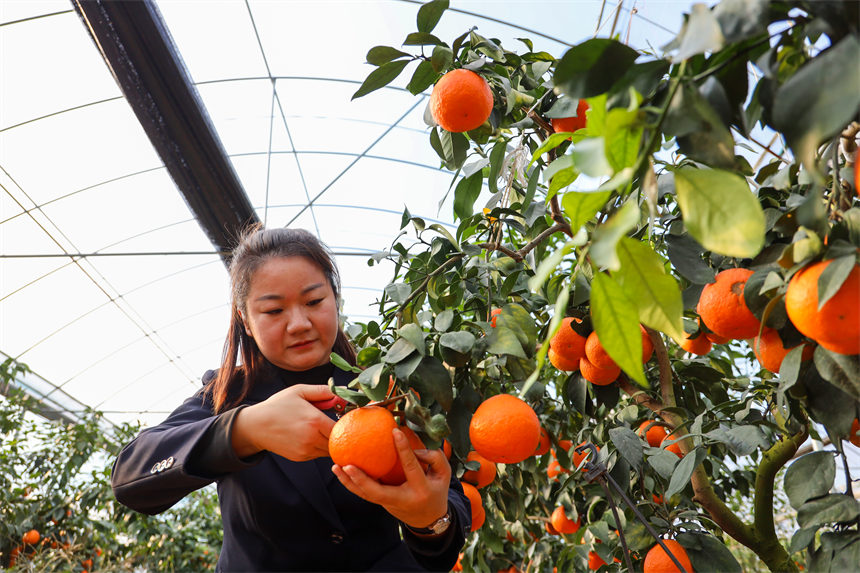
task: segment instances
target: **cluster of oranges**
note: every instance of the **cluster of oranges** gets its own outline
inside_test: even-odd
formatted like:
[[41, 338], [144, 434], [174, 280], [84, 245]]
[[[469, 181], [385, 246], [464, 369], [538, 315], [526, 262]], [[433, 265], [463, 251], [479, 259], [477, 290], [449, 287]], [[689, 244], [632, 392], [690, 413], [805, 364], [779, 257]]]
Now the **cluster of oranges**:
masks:
[[[579, 371], [584, 379], [596, 385], [608, 385], [615, 381], [621, 373], [620, 367], [616, 363], [608, 354], [600, 342], [595, 330], [586, 336], [579, 334], [572, 326], [573, 322], [582, 323], [581, 319], [574, 317], [564, 317], [558, 330], [550, 340], [548, 357], [552, 365], [558, 369], [566, 372]], [[647, 362], [653, 354], [654, 348], [649, 336], [644, 327], [640, 324], [640, 331], [642, 339], [642, 363]]]

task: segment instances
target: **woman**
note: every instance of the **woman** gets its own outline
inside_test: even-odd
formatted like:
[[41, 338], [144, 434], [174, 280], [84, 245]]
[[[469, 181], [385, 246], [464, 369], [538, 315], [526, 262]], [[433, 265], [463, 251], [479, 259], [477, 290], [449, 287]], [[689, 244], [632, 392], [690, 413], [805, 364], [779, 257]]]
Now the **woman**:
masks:
[[465, 496], [440, 450], [411, 450], [403, 433], [394, 429], [393, 437], [408, 480], [400, 486], [381, 485], [354, 466], [338, 467], [328, 456], [328, 437], [335, 420], [311, 404], [334, 397], [326, 383], [333, 377], [336, 384], [345, 385], [355, 376], [333, 367], [329, 359], [332, 350], [354, 363], [355, 353], [338, 323], [339, 277], [330, 253], [314, 236], [304, 230], [254, 228], [243, 236], [231, 259], [232, 313], [221, 369], [203, 375], [204, 388], [186, 401], [161, 424], [145, 430], [121, 451], [112, 471], [112, 486], [119, 502], [148, 515], [164, 511], [192, 491], [216, 480], [225, 538], [218, 562], [218, 571], [402, 571], [451, 570], [470, 527], [470, 513]]

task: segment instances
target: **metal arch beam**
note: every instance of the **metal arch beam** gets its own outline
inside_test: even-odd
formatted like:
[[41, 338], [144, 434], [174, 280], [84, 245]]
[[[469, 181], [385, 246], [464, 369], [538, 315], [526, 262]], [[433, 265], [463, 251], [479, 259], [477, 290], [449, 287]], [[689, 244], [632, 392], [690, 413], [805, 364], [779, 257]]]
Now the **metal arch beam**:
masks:
[[[107, 0], [71, 0], [74, 6], [146, 133], [199, 224], [218, 251], [228, 253], [234, 245], [239, 232], [247, 225], [259, 221], [184, 65], [162, 18], [152, 0], [117, 1]], [[227, 263], [228, 255], [223, 254], [222, 259]]]

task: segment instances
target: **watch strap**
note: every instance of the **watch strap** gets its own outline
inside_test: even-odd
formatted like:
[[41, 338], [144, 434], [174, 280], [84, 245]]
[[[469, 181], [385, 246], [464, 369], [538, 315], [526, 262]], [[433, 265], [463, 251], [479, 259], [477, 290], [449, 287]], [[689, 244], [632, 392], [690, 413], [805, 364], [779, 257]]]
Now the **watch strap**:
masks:
[[450, 509], [444, 515], [425, 528], [416, 528], [404, 523], [406, 528], [415, 533], [423, 535], [439, 535], [445, 532], [451, 526], [451, 518]]

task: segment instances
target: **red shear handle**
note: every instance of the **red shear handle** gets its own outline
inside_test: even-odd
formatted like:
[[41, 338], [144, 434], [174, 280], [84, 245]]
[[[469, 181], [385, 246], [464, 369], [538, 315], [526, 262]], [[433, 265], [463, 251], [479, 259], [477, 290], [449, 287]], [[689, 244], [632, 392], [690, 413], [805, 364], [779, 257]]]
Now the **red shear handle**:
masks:
[[329, 399], [320, 401], [311, 401], [310, 403], [315, 407], [323, 411], [329, 410], [333, 410], [337, 413], [342, 413], [347, 405], [347, 401], [341, 397], [335, 396]]

